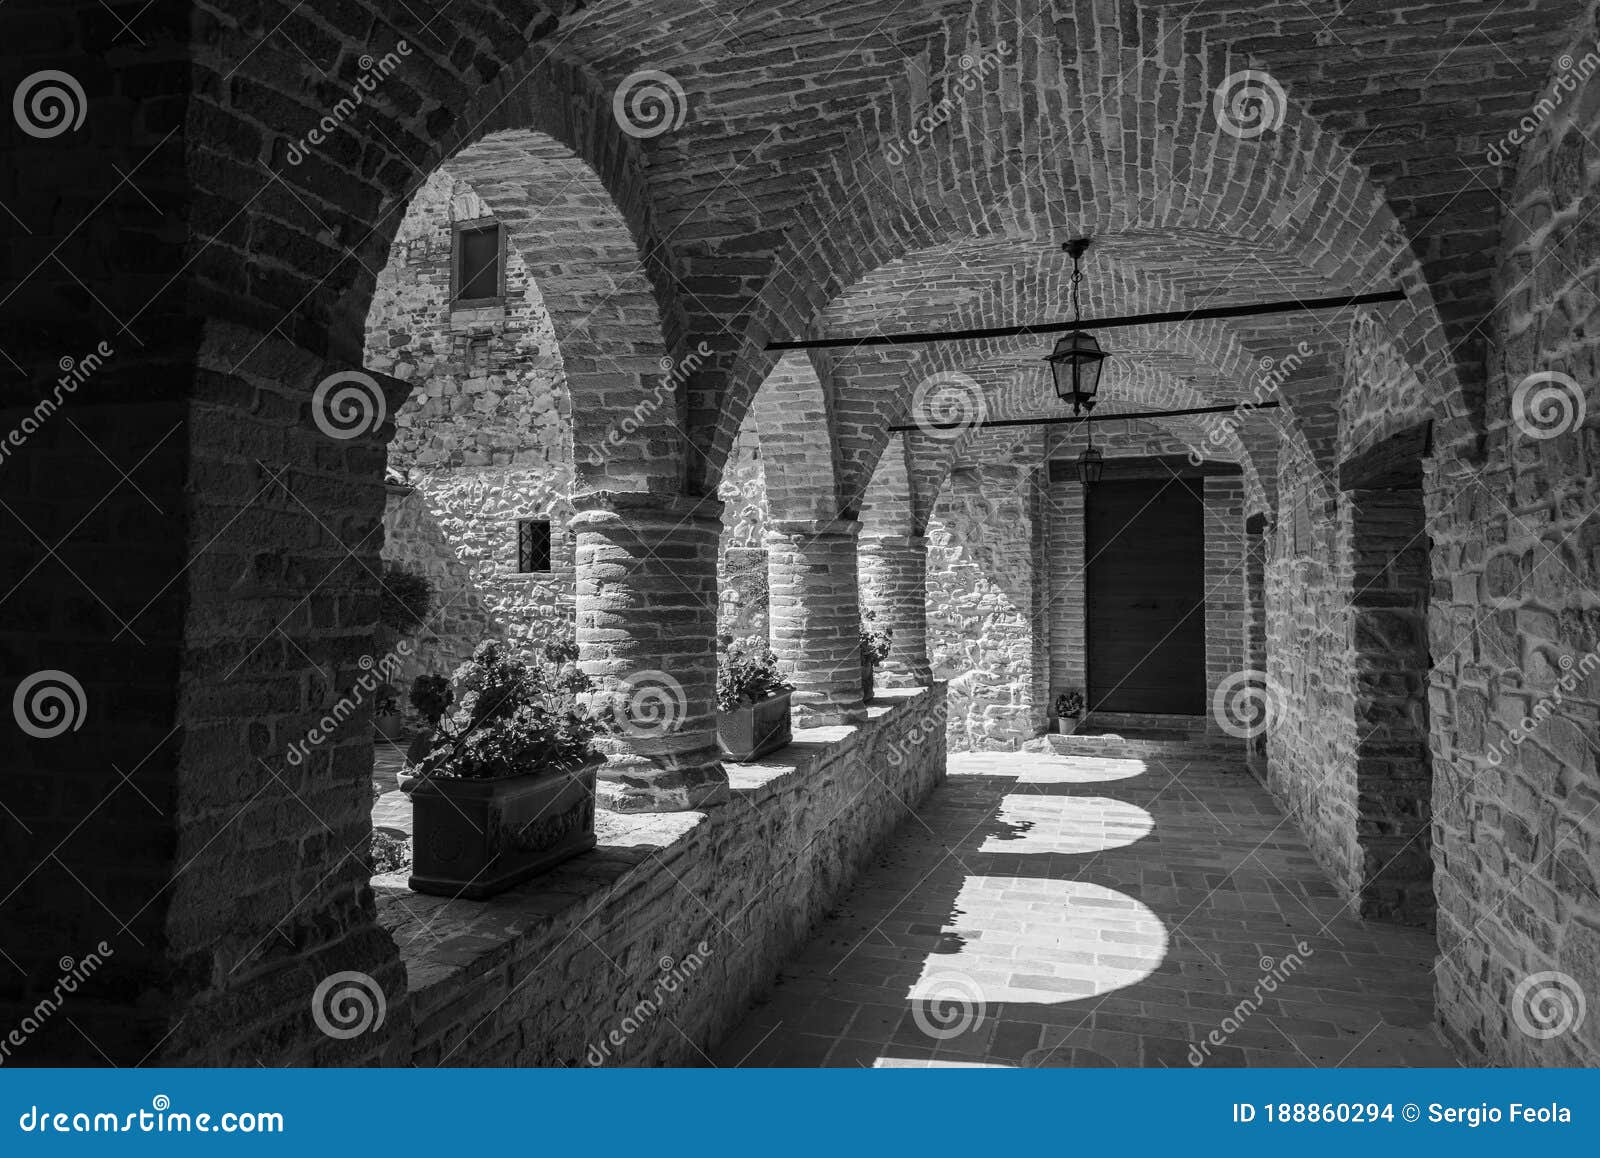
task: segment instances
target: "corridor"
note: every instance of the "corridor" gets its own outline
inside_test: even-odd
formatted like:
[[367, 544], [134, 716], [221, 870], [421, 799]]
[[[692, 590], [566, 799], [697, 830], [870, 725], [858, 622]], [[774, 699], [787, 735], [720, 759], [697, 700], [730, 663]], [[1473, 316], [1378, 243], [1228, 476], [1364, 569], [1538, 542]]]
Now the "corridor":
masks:
[[1346, 914], [1297, 830], [1241, 765], [1203, 749], [1168, 743], [1141, 759], [1002, 753], [950, 755], [949, 778], [900, 826], [879, 857], [756, 1008], [712, 1056], [718, 1066], [921, 1066], [1454, 1065], [1432, 1025], [1434, 937], [1423, 931], [1360, 921]]

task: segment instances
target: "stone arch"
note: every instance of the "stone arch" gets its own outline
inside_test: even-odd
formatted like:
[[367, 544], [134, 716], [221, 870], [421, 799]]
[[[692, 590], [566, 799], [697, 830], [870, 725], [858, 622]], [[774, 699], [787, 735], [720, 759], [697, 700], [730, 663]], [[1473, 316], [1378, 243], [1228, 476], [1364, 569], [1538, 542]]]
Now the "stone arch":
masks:
[[846, 512], [839, 489], [831, 407], [816, 364], [802, 352], [786, 354], [772, 368], [749, 413], [758, 431], [768, 504], [773, 518], [784, 521], [831, 520]]

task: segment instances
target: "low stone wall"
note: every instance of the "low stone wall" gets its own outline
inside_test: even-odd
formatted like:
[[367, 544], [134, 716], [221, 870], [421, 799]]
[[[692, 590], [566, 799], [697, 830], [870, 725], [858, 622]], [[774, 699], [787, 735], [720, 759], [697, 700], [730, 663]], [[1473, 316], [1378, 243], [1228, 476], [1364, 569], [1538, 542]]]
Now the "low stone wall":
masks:
[[598, 849], [539, 879], [489, 902], [452, 901], [410, 893], [400, 875], [374, 879], [380, 921], [395, 937], [408, 975], [409, 1060], [418, 1065], [605, 1065], [698, 1064], [763, 991], [894, 828], [945, 774], [944, 687], [883, 692], [864, 725], [796, 730], [794, 743], [756, 765], [728, 765], [733, 799], [707, 812], [629, 815], [601, 812], [597, 821]]

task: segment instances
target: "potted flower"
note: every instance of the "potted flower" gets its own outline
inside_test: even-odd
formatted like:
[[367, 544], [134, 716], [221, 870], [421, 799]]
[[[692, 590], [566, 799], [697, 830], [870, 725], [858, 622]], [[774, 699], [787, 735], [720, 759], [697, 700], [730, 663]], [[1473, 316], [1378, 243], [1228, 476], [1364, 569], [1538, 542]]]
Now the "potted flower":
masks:
[[792, 738], [789, 705], [793, 690], [778, 667], [777, 657], [764, 642], [745, 641], [730, 643], [720, 658], [716, 688], [718, 709], [718, 740], [724, 756], [733, 761], [746, 762], [756, 759], [788, 744]]
[[392, 743], [398, 743], [403, 737], [404, 719], [398, 698], [392, 687], [385, 686], [381, 691], [374, 710], [374, 727], [379, 737]]
[[[454, 674], [455, 713], [441, 712], [411, 791], [415, 835], [410, 886], [414, 891], [478, 900], [499, 893], [595, 845], [594, 819], [597, 770], [603, 759], [592, 743], [600, 723], [576, 698], [591, 685], [582, 673], [520, 658], [504, 643], [486, 640]], [[428, 685], [431, 708], [440, 704], [436, 685]]]
[[880, 628], [876, 626], [876, 612], [868, 610], [862, 614], [860, 628], [860, 648], [862, 671], [863, 702], [871, 703], [874, 697], [874, 671], [886, 658], [891, 648], [893, 633], [891, 628]]
[[408, 794], [416, 783], [418, 767], [434, 747], [436, 733], [445, 714], [455, 701], [449, 677], [438, 674], [423, 674], [414, 679], [409, 697], [410, 703], [422, 719], [423, 727], [412, 740], [406, 753], [406, 765], [399, 777], [399, 789]]
[[1057, 730], [1059, 734], [1073, 734], [1077, 729], [1084, 707], [1084, 698], [1082, 692], [1076, 689], [1068, 689], [1055, 696], [1054, 706], [1057, 719]]

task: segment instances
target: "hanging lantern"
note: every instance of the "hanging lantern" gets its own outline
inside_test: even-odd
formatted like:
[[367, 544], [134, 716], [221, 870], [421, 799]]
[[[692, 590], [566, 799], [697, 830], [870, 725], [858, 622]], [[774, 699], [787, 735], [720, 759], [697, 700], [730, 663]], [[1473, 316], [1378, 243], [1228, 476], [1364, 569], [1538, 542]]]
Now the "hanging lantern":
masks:
[[1091, 445], [1079, 454], [1077, 461], [1077, 468], [1080, 481], [1086, 487], [1100, 482], [1103, 471], [1103, 454]]
[[[1108, 356], [1092, 333], [1079, 329], [1074, 329], [1061, 338], [1046, 360], [1050, 365], [1056, 392], [1061, 401], [1072, 402], [1075, 414], [1091, 409], [1095, 404], [1102, 364]], [[1079, 290], [1082, 279], [1080, 262], [1089, 245], [1089, 238], [1080, 238], [1069, 242], [1063, 247], [1073, 258], [1072, 302], [1075, 325], [1081, 321]]]

